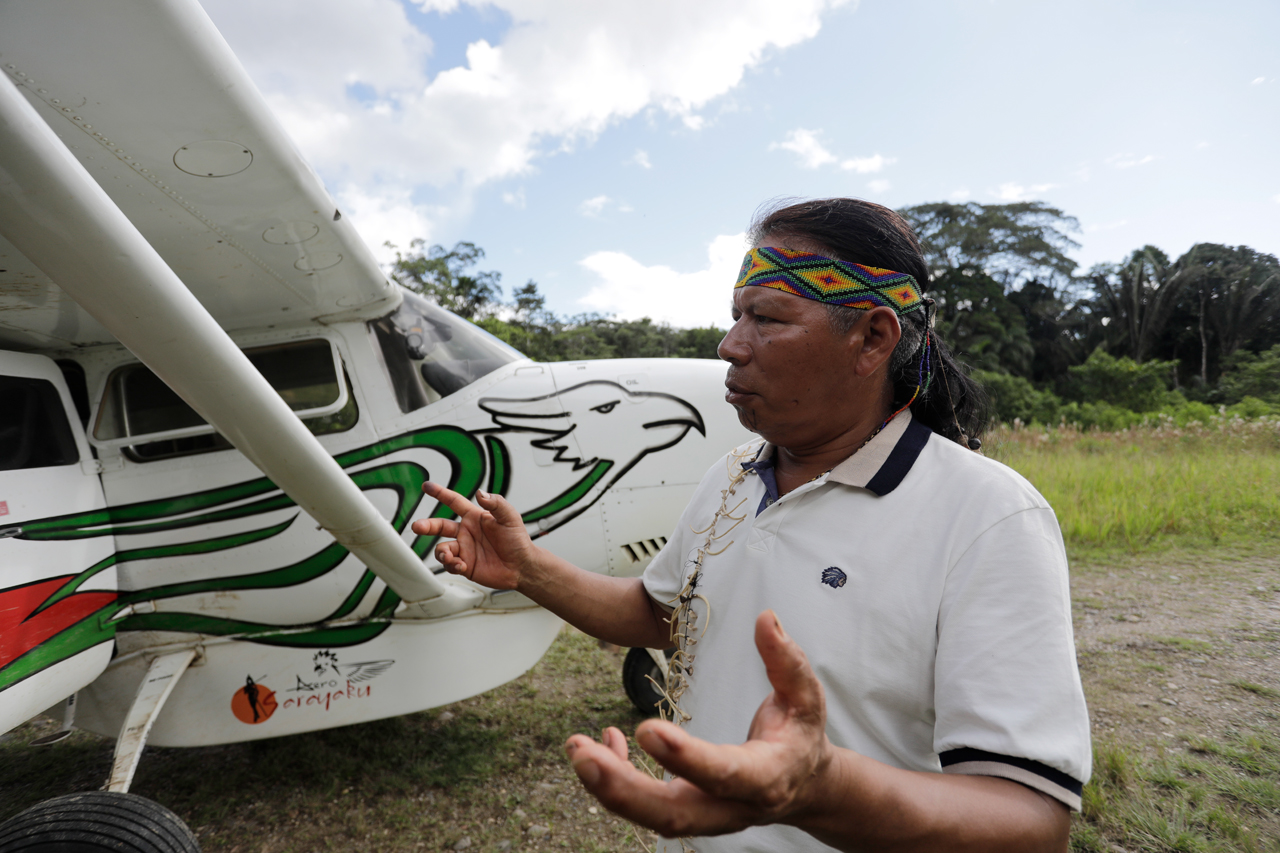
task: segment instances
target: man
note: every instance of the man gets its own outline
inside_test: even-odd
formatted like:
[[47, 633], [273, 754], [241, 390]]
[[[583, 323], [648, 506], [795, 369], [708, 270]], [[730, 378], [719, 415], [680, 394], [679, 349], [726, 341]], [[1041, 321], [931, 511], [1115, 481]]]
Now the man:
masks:
[[653, 779], [629, 764], [625, 736], [611, 727], [601, 743], [576, 734], [565, 747], [583, 784], [610, 809], [700, 850], [1066, 850], [1069, 821], [1089, 772], [1089, 727], [1074, 657], [1065, 556], [1053, 511], [1023, 478], [976, 453], [980, 395], [933, 334], [918, 283], [928, 278], [915, 236], [892, 210], [846, 198], [781, 207], [759, 222], [733, 298], [734, 323], [718, 350], [729, 365], [726, 397], [744, 425], [764, 439], [733, 451], [704, 477], [671, 539], [640, 580], [589, 574], [532, 545], [517, 512], [500, 497], [478, 493], [475, 504], [432, 483], [426, 490], [454, 509], [460, 519], [416, 522], [416, 533], [456, 537], [436, 549], [445, 568], [492, 587], [517, 589], [588, 633], [623, 646], [677, 647], [667, 686], [676, 722], [648, 721], [637, 728], [636, 742], [672, 774], [666, 782]]

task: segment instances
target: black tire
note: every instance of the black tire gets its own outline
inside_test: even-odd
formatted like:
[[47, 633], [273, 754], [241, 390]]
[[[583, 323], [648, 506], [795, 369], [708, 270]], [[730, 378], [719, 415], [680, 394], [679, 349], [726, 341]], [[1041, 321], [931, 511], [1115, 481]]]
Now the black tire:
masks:
[[148, 853], [200, 853], [200, 847], [193, 833], [177, 815], [160, 804], [133, 794], [96, 791], [63, 796], [37, 804], [0, 825], [0, 853]]
[[[650, 717], [658, 716], [660, 705], [666, 707], [666, 700], [650, 681], [648, 677], [665, 687], [665, 677], [662, 669], [658, 667], [646, 649], [642, 648], [632, 648], [626, 654], [623, 665], [622, 676], [624, 689], [629, 699], [640, 713]], [[670, 658], [671, 652], [666, 653]]]

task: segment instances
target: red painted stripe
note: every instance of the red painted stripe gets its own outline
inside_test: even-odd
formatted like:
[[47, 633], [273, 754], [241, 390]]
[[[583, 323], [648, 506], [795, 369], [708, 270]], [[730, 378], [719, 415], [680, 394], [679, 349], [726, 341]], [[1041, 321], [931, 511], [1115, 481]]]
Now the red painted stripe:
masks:
[[73, 594], [29, 619], [27, 617], [42, 603], [75, 576], [68, 575], [0, 592], [0, 668], [63, 630], [115, 601], [117, 594], [112, 591], [90, 591]]

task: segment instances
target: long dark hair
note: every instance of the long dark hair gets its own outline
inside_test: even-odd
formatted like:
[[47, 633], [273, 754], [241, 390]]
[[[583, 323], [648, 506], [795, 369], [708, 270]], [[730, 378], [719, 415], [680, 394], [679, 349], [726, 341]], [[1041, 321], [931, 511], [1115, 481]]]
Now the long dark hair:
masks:
[[[910, 274], [926, 292], [930, 276], [917, 238], [908, 223], [894, 211], [876, 203], [850, 198], [832, 198], [815, 200], [774, 202], [758, 211], [748, 234], [753, 246], [766, 239], [792, 237], [837, 259]], [[930, 363], [933, 373], [932, 385], [911, 404], [912, 415], [940, 435], [963, 444], [980, 437], [988, 426], [988, 397], [934, 330], [931, 334]], [[900, 317], [903, 334], [889, 362], [895, 407], [904, 405], [915, 391], [927, 320], [925, 311], [917, 311]], [[862, 311], [839, 306], [828, 306], [834, 328], [847, 331]]]

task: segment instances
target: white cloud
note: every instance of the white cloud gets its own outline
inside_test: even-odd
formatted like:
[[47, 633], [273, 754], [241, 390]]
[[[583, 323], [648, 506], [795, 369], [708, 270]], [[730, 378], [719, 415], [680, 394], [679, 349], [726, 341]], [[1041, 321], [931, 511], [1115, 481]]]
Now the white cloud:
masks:
[[869, 190], [873, 193], [879, 194], [888, 190], [891, 186], [889, 180], [880, 179], [869, 181], [868, 186]]
[[634, 155], [627, 162], [638, 166], [647, 170], [652, 168], [652, 164], [646, 151], [641, 149], [637, 149]]
[[821, 132], [802, 128], [798, 128], [788, 132], [783, 141], [772, 143], [768, 150], [784, 150], [796, 154], [802, 168], [815, 169], [838, 162], [841, 169], [862, 174], [879, 172], [884, 166], [895, 162], [895, 158], [886, 158], [879, 154], [866, 157], [852, 158], [841, 160], [825, 146], [819, 138]]
[[617, 315], [620, 319], [637, 319], [647, 317], [679, 327], [716, 325], [724, 329], [729, 322], [729, 309], [733, 288], [746, 246], [746, 234], [716, 236], [708, 246], [708, 262], [705, 268], [691, 272], [680, 272], [663, 265], [647, 266], [623, 252], [599, 251], [582, 260], [581, 264], [601, 278], [579, 301], [584, 310]]
[[394, 258], [394, 251], [383, 244], [388, 241], [403, 250], [407, 249], [412, 239], [421, 238], [430, 242], [433, 229], [432, 219], [439, 218], [440, 211], [428, 211], [412, 202], [409, 188], [403, 188], [398, 192], [367, 193], [358, 187], [350, 186], [337, 193], [337, 200], [344, 217], [349, 217], [380, 263], [387, 263]]
[[466, 47], [466, 64], [428, 76], [431, 40], [411, 25], [399, 0], [282, 0], [266, 4], [244, 0], [205, 0], [206, 7], [305, 154], [331, 181], [354, 182], [392, 195], [404, 184], [470, 187], [530, 171], [538, 158], [589, 140], [612, 124], [652, 108], [697, 127], [698, 111], [739, 84], [745, 72], [776, 51], [815, 37], [824, 12], [848, 0], [795, 0], [784, 5], [768, 0], [656, 0], [646, 3], [604, 3], [588, 0], [420, 0], [423, 8], [447, 12], [463, 4], [498, 8], [512, 23], [496, 45], [480, 39]]
[[526, 197], [523, 187], [513, 191], [503, 192], [501, 197], [503, 202], [518, 209], [524, 209], [526, 206]]
[[628, 203], [613, 199], [606, 195], [600, 195], [585, 200], [579, 204], [579, 213], [588, 217], [597, 218], [610, 209], [623, 213], [633, 212], [634, 208]]
[[969, 199], [971, 196], [970, 189], [962, 187], [951, 192], [948, 197], [952, 202], [963, 202]]
[[1256, 78], [1251, 81], [1252, 85], [1258, 85], [1264, 83], [1266, 80], [1266, 78], [1261, 76]]
[[599, 195], [583, 201], [579, 207], [579, 211], [582, 215], [590, 217], [598, 217], [604, 210], [606, 206], [611, 202], [607, 195]]
[[1125, 169], [1146, 164], [1153, 161], [1155, 157], [1149, 154], [1140, 157], [1136, 155], [1126, 153], [1113, 155], [1104, 162], [1114, 167], [1120, 169]]
[[799, 128], [788, 132], [784, 141], [770, 144], [770, 150], [779, 149], [789, 151], [797, 155], [803, 168], [816, 169], [824, 165], [836, 162], [838, 158], [833, 154], [819, 141], [815, 132], [807, 129]]
[[1278, 204], [1280, 204], [1280, 194], [1277, 194], [1277, 195], [1273, 197], [1273, 201], [1277, 203]]
[[1027, 187], [1015, 182], [1006, 182], [994, 191], [989, 190], [988, 193], [1006, 202], [1015, 202], [1027, 200], [1028, 193], [1039, 194], [1058, 187], [1052, 183], [1035, 184]]
[[854, 171], [860, 174], [879, 172], [884, 166], [895, 162], [896, 158], [886, 158], [878, 154], [868, 157], [847, 159], [841, 162], [840, 168], [847, 171]]

